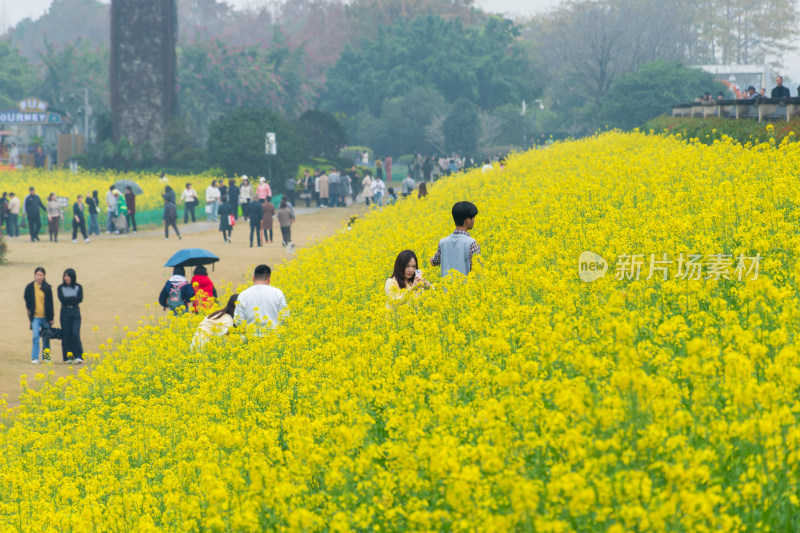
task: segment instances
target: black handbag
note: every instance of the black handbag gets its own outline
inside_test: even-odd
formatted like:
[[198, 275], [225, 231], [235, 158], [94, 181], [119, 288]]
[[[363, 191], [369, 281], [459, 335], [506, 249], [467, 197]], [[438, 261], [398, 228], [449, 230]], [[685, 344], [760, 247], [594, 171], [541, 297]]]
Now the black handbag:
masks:
[[42, 328], [41, 333], [41, 338], [49, 340], [62, 340], [62, 332], [61, 328], [51, 327], [46, 328]]

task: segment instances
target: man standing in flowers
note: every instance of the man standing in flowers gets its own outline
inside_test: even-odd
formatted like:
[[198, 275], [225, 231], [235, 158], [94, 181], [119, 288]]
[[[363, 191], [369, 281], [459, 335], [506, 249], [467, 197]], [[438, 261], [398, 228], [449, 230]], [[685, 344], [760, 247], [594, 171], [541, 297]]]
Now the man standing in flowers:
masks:
[[262, 264], [255, 268], [253, 276], [253, 286], [243, 291], [239, 296], [234, 317], [236, 326], [245, 321], [248, 325], [267, 326], [277, 328], [283, 318], [289, 314], [284, 294], [281, 290], [271, 286], [271, 270], [269, 266]]
[[475, 239], [467, 232], [474, 227], [475, 218], [478, 213], [477, 207], [469, 201], [461, 201], [453, 205], [452, 214], [456, 227], [452, 234], [440, 240], [437, 252], [431, 260], [433, 266], [441, 265], [442, 277], [447, 276], [450, 270], [456, 270], [467, 276], [472, 268], [473, 255], [480, 254], [480, 248]]

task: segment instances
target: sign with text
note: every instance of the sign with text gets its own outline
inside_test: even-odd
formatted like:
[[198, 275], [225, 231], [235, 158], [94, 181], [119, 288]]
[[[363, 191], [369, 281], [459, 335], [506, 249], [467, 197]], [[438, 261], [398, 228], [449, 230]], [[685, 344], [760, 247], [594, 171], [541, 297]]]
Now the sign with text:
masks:
[[18, 108], [14, 110], [0, 110], [0, 124], [20, 124], [24, 125], [53, 124], [63, 124], [63, 117], [58, 113], [48, 111], [50, 105], [46, 102], [37, 98], [30, 97], [23, 100], [18, 103]]

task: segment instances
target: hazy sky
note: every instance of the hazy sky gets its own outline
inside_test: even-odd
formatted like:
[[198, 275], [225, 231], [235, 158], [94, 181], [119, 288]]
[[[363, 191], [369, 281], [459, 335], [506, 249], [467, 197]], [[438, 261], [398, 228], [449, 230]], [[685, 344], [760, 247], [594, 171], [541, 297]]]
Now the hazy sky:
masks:
[[[9, 27], [15, 25], [21, 20], [27, 17], [35, 19], [45, 13], [51, 3], [51, 0], [0, 0], [0, 31], [4, 31]], [[507, 14], [530, 15], [547, 10], [558, 4], [560, 0], [475, 0], [479, 6], [488, 11]], [[227, 0], [228, 3], [238, 7], [257, 5], [263, 3], [256, 0]], [[105, 3], [110, 3], [106, 0]]]

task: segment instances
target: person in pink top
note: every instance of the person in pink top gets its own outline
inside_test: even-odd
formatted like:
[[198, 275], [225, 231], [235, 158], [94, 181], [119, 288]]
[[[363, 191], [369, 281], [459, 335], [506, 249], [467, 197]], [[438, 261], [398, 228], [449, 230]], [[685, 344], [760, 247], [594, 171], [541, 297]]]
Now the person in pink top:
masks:
[[256, 192], [258, 200], [265, 200], [265, 202], [267, 198], [272, 196], [270, 185], [266, 181], [265, 177], [260, 177]]
[[391, 182], [392, 180], [392, 159], [389, 155], [385, 158], [384, 165], [386, 171], [387, 181], [387, 182]]

